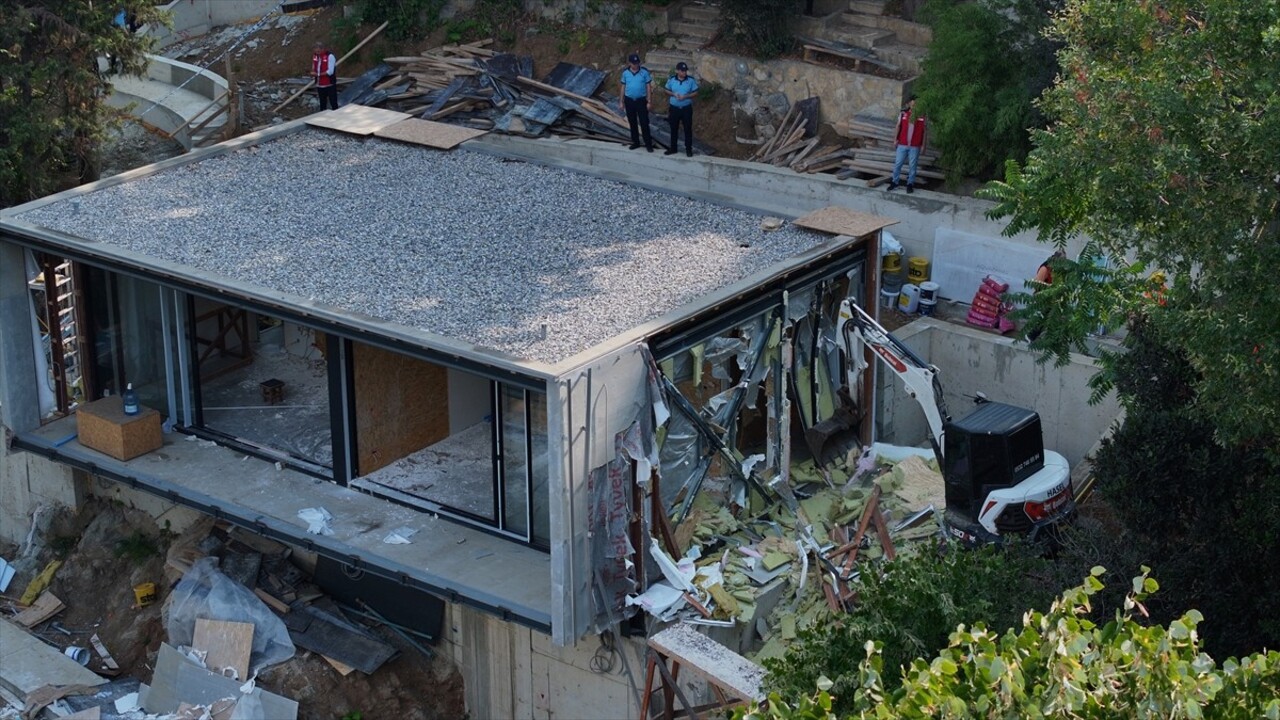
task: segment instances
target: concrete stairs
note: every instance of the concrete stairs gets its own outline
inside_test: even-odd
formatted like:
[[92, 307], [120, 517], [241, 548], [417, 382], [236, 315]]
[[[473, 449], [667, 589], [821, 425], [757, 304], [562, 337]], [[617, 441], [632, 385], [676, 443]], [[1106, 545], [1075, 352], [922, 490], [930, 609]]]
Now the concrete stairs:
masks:
[[720, 9], [718, 5], [702, 0], [692, 0], [679, 8], [674, 19], [669, 24], [669, 34], [665, 41], [665, 48], [684, 51], [688, 53], [702, 48], [716, 36], [721, 27]]
[[927, 52], [927, 47], [931, 40], [931, 30], [927, 26], [883, 14], [887, 0], [850, 0], [846, 9], [821, 18], [810, 19], [801, 29], [801, 34], [823, 40], [873, 51], [876, 58], [905, 76], [917, 76], [920, 72], [921, 63]]

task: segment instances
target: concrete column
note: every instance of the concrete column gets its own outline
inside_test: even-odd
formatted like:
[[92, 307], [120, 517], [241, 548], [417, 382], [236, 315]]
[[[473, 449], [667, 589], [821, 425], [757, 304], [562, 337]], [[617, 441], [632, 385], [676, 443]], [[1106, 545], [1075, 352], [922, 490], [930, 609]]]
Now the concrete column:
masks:
[[26, 432], [39, 426], [39, 405], [33, 341], [31, 329], [31, 314], [25, 267], [25, 250], [17, 245], [0, 240], [0, 424], [14, 432]]

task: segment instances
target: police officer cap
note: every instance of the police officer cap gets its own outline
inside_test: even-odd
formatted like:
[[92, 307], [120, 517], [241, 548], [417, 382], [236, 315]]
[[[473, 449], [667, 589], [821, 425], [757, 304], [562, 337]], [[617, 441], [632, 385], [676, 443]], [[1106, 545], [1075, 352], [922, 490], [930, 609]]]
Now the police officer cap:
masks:
[[687, 71], [689, 66], [684, 62], [679, 62], [676, 66], [677, 71]]
[[634, 53], [629, 55], [628, 59], [629, 63], [640, 64], [640, 56]]

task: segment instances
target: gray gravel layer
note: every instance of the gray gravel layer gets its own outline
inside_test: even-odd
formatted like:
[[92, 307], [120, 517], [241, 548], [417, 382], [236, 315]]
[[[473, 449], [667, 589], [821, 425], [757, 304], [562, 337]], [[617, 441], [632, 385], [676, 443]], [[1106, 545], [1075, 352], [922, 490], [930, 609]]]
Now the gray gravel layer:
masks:
[[375, 317], [535, 361], [556, 363], [824, 241], [827, 237], [787, 225], [769, 234], [759, 229], [760, 218], [750, 213], [556, 169], [464, 151], [442, 152], [377, 139], [363, 140], [326, 131], [313, 129], [89, 194], [81, 199], [78, 214], [67, 200], [22, 214], [25, 221], [277, 292], [289, 293], [344, 311]]

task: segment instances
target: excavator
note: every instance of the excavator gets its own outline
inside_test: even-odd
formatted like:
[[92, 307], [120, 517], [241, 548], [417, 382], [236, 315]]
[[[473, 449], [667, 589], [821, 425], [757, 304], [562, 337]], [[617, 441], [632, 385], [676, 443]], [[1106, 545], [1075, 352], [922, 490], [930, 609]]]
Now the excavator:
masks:
[[945, 490], [944, 528], [954, 537], [967, 544], [998, 543], [1003, 536], [1023, 535], [1033, 539], [1055, 536], [1058, 529], [1075, 515], [1075, 503], [1069, 465], [1063, 455], [1044, 449], [1040, 417], [1035, 411], [987, 400], [981, 393], [975, 397], [977, 408], [960, 420], [952, 420], [945, 405], [937, 367], [927, 363], [848, 298], [841, 304], [836, 331], [846, 357], [847, 376], [844, 397], [849, 397], [867, 366], [865, 347], [903, 382], [909, 395], [919, 403], [926, 417], [931, 445], [943, 475]]

